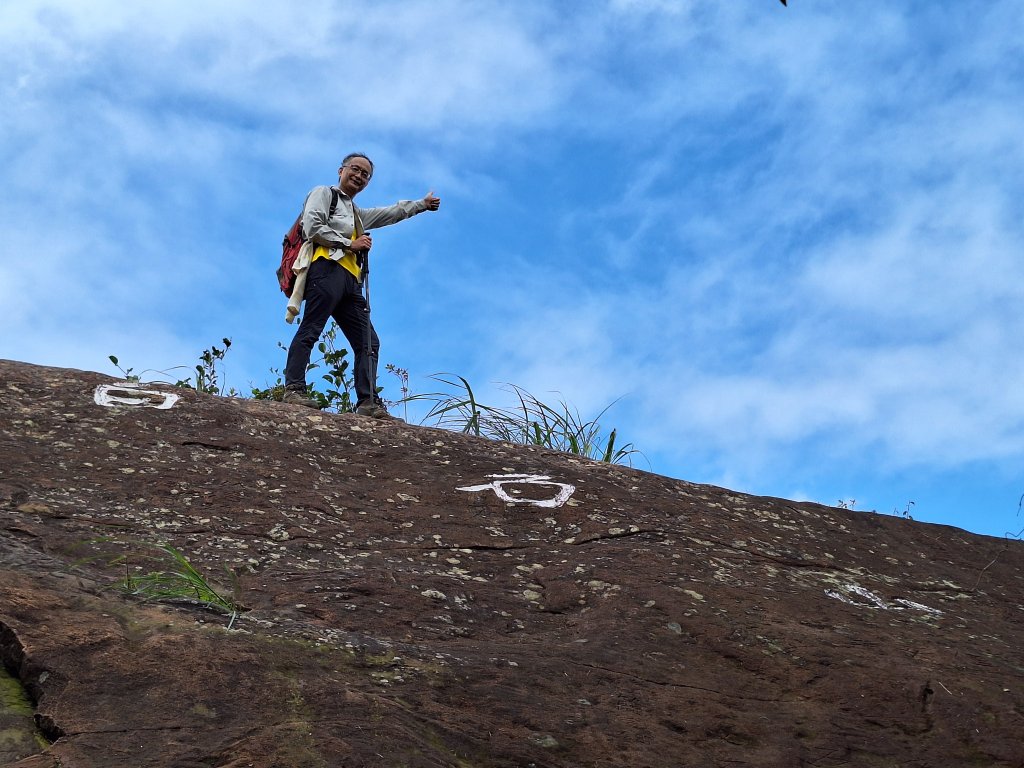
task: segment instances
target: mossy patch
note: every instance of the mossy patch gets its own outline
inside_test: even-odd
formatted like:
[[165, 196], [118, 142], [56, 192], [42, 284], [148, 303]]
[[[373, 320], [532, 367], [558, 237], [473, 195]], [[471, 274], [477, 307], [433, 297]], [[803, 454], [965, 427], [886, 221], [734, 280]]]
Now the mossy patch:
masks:
[[32, 717], [33, 709], [25, 691], [18, 680], [9, 674], [6, 669], [0, 666], [0, 710], [4, 715]]
[[33, 707], [24, 689], [18, 680], [0, 665], [0, 763], [4, 764], [40, 752], [50, 745], [36, 727], [33, 717]]

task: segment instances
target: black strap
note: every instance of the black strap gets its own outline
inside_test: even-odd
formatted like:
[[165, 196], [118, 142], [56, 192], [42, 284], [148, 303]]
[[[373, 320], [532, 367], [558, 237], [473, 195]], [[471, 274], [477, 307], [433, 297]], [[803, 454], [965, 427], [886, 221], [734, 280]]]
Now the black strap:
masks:
[[[330, 189], [332, 195], [327, 218], [328, 223], [333, 216], [339, 200], [339, 191], [332, 186]], [[303, 228], [301, 222], [305, 206], [304, 202], [303, 210], [299, 215], [296, 222], [299, 223], [299, 230], [300, 236], [303, 240], [307, 239]], [[312, 194], [312, 190], [307, 197], [307, 203], [308, 201], [308, 197]]]
[[333, 216], [336, 209], [339, 198], [339, 193], [337, 189], [332, 186], [331, 189], [332, 198], [331, 203], [329, 209], [327, 220], [329, 221]]

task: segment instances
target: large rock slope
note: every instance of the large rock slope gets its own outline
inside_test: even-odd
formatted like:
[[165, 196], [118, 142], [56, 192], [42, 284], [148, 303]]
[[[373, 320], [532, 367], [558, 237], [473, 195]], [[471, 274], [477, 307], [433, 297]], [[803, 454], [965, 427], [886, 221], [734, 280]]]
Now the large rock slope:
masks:
[[[0, 653], [32, 707], [8, 707], [0, 720], [0, 764], [29, 768], [294, 768], [384, 766], [531, 767], [758, 766], [1024, 766], [1024, 544], [895, 518], [750, 495], [428, 428], [313, 412], [296, 406], [221, 398], [152, 384], [153, 395], [128, 392], [101, 374], [0, 361]], [[140, 601], [117, 590], [119, 580], [170, 567], [156, 544], [171, 544], [244, 608], [229, 630], [226, 614], [183, 601]]]

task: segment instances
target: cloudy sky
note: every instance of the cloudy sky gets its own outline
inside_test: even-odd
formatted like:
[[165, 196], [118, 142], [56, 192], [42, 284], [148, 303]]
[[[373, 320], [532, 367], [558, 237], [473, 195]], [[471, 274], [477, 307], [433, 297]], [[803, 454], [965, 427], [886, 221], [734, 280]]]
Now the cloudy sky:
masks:
[[[601, 422], [643, 451], [635, 466], [669, 476], [756, 493], [899, 514], [997, 536], [1024, 529], [1018, 503], [1024, 490], [1024, 14], [1016, 0], [870, 2], [747, 0], [404, 0], [312, 2], [11, 0], [0, 7], [0, 358], [117, 374], [109, 354], [136, 372], [194, 365], [203, 349], [232, 338], [222, 369], [227, 384], [244, 392], [273, 383], [292, 334], [274, 278], [282, 237], [313, 185], [332, 183], [342, 155], [358, 149], [375, 159], [376, 177], [358, 201], [366, 207], [437, 192], [443, 208], [376, 233], [372, 299], [384, 362], [409, 370], [413, 391], [434, 391], [433, 373], [465, 376], [488, 402], [500, 403], [502, 382], [520, 385], [546, 401], [568, 400], [586, 417], [615, 402]], [[397, 378], [385, 376], [386, 397], [397, 398]]]

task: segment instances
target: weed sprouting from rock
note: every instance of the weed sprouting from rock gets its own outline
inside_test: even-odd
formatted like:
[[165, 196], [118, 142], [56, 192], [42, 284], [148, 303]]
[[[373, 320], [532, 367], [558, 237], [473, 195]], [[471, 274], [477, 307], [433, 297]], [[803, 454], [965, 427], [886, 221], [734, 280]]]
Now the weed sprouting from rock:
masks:
[[[205, 393], [226, 396], [238, 396], [237, 390], [227, 388], [221, 382], [222, 375], [217, 366], [224, 358], [232, 343], [229, 338], [222, 338], [223, 349], [213, 345], [202, 353], [198, 362], [194, 367], [195, 373], [194, 378], [180, 378], [173, 382], [174, 386], [190, 389]], [[184, 368], [186, 366], [177, 366], [164, 370], [147, 369], [138, 374], [133, 373], [134, 369], [130, 367], [126, 369], [119, 364], [119, 357], [109, 354], [108, 359], [121, 373], [126, 381], [140, 383], [142, 374], [157, 374], [164, 379], [171, 378], [171, 372]]]
[[222, 338], [223, 349], [213, 345], [201, 354], [199, 363], [194, 366], [195, 374], [194, 381], [187, 378], [176, 381], [176, 386], [193, 389], [205, 393], [231, 396], [237, 394], [234, 390], [226, 390], [225, 386], [220, 383], [220, 374], [217, 369], [217, 362], [223, 360], [232, 343], [230, 338]]
[[[133, 572], [129, 555], [125, 553], [114, 558], [110, 563], [123, 562], [125, 574], [116, 586], [126, 594], [146, 600], [184, 600], [227, 613], [230, 617], [227, 629], [232, 628], [237, 616], [243, 609], [235, 596], [229, 596], [212, 585], [208, 579], [195, 568], [184, 554], [169, 544], [159, 543], [145, 546], [158, 551], [166, 564], [165, 568], [141, 574]], [[237, 578], [228, 570], [230, 575], [237, 591]], [[128, 542], [115, 542], [130, 546]]]

